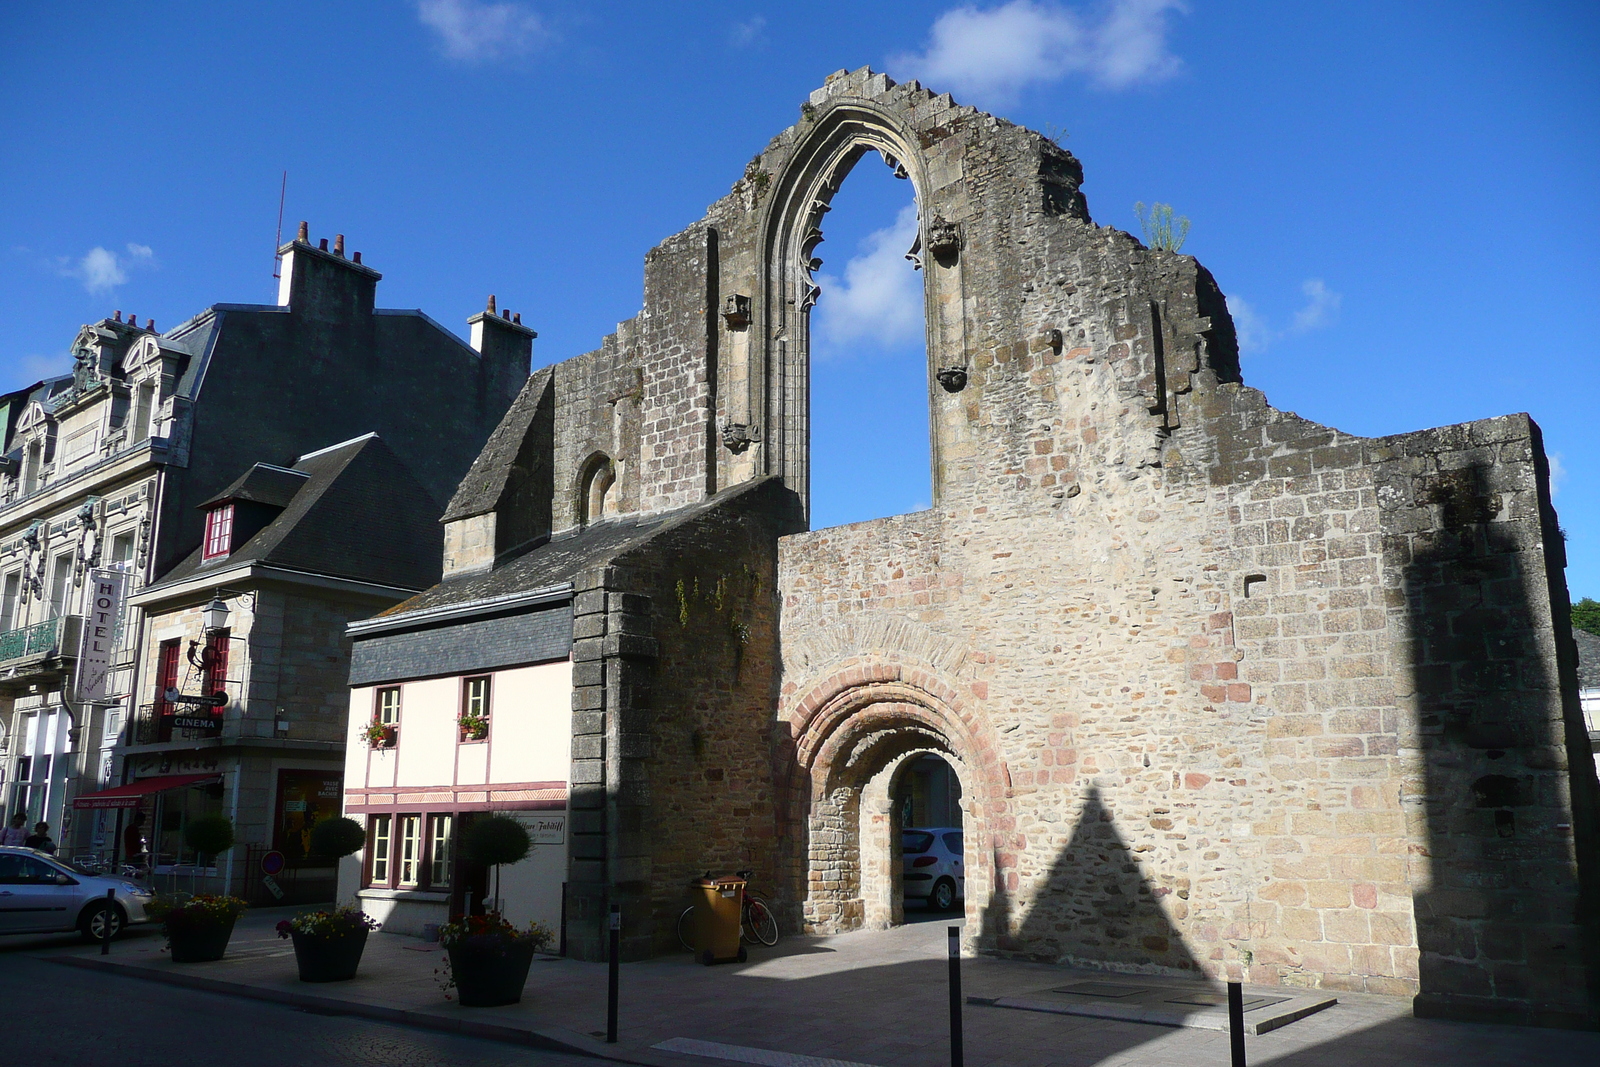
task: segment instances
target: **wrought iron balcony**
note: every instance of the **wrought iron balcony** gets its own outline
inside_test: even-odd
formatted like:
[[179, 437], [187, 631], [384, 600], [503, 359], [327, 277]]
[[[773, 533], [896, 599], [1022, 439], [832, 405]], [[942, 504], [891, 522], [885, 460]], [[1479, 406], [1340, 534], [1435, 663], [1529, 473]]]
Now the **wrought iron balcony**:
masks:
[[29, 685], [64, 674], [65, 660], [77, 656], [82, 619], [77, 615], [65, 615], [36, 624], [0, 633], [0, 688]]

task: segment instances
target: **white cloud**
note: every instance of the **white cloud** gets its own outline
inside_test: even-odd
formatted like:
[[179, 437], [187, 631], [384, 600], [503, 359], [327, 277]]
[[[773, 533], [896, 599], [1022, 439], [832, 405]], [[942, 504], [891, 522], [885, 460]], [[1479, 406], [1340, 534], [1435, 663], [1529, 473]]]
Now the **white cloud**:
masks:
[[521, 4], [510, 2], [488, 3], [481, 0], [416, 0], [419, 20], [435, 32], [443, 55], [449, 59], [469, 63], [489, 62], [524, 53], [549, 37], [550, 32], [542, 18]]
[[736, 48], [743, 48], [752, 46], [763, 42], [765, 37], [766, 18], [758, 15], [746, 21], [735, 23], [729, 34], [729, 43]]
[[1553, 452], [1547, 455], [1549, 467], [1549, 477], [1550, 491], [1552, 499], [1557, 496], [1563, 483], [1566, 479], [1568, 473], [1563, 463], [1561, 454]]
[[1250, 304], [1237, 295], [1228, 295], [1225, 300], [1234, 324], [1241, 353], [1246, 355], [1264, 351], [1270, 343], [1270, 334], [1265, 323]]
[[129, 242], [123, 255], [99, 246], [93, 248], [75, 263], [63, 261], [62, 274], [78, 278], [83, 284], [86, 291], [93, 295], [102, 295], [127, 282], [128, 268], [154, 265], [153, 250], [148, 246]]
[[1302, 284], [1302, 291], [1308, 299], [1308, 303], [1296, 313], [1290, 328], [1291, 333], [1301, 333], [1331, 325], [1337, 318], [1343, 295], [1329, 290], [1321, 279], [1309, 279]]
[[1183, 0], [1113, 0], [1097, 17], [1038, 0], [1015, 0], [985, 11], [969, 5], [947, 11], [935, 21], [924, 53], [893, 56], [888, 65], [897, 75], [914, 76], [937, 90], [947, 89], [994, 105], [1012, 102], [1022, 89], [1081, 73], [1099, 88], [1118, 89], [1169, 78], [1179, 70], [1182, 62], [1167, 49], [1167, 12], [1188, 10]]
[[1265, 318], [1256, 312], [1251, 304], [1238, 295], [1227, 295], [1226, 302], [1234, 324], [1242, 356], [1263, 353], [1277, 340], [1331, 326], [1336, 323], [1342, 303], [1342, 294], [1329, 290], [1322, 279], [1308, 279], [1300, 285], [1307, 302], [1293, 316], [1289, 326], [1281, 330], [1273, 329]]
[[826, 274], [816, 277], [822, 292], [812, 318], [813, 330], [824, 351], [866, 341], [887, 347], [919, 339], [924, 329], [922, 278], [904, 257], [919, 232], [915, 205], [906, 205], [892, 226], [872, 233], [863, 242], [864, 252], [846, 263], [842, 279]]

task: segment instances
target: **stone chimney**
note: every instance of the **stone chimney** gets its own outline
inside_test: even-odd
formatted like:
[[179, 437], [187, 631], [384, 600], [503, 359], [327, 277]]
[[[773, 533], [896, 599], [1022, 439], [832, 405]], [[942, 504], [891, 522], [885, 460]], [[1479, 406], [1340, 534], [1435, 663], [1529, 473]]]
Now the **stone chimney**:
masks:
[[383, 275], [360, 263], [359, 252], [353, 260], [345, 257], [343, 235], [336, 235], [333, 251], [328, 250], [328, 241], [324, 238], [315, 246], [311, 243], [307, 223], [301, 222], [296, 239], [277, 250], [282, 258], [278, 304], [317, 319], [344, 321], [360, 316], [370, 316], [374, 311], [376, 283]]
[[481, 370], [489, 395], [514, 397], [525, 383], [531, 368], [532, 344], [537, 335], [534, 330], [522, 324], [520, 313], [514, 315], [508, 310], [497, 310], [495, 295], [489, 295], [486, 310], [469, 318], [470, 344], [482, 357]]

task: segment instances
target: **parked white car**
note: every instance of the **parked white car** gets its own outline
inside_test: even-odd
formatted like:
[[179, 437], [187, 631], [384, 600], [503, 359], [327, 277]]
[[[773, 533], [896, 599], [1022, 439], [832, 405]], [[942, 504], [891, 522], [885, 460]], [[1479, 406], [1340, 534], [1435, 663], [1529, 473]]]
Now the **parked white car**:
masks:
[[[151, 921], [146, 909], [154, 895], [150, 889], [126, 878], [94, 875], [54, 855], [23, 847], [0, 847], [0, 934], [44, 933], [80, 931], [89, 940], [105, 938], [108, 921], [112, 938], [129, 925]], [[111, 900], [106, 899], [109, 890], [115, 894]]]
[[964, 896], [964, 840], [962, 828], [957, 827], [906, 829], [902, 830], [903, 875], [904, 895], [909, 900], [924, 900], [929, 908], [941, 911], [952, 910]]

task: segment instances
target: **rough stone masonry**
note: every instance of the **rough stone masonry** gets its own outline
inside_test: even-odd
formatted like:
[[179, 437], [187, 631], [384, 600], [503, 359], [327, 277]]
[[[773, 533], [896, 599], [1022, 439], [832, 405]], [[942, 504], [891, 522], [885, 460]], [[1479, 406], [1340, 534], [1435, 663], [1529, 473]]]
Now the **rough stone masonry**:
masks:
[[[1133, 971], [1205, 972], [1259, 982], [1416, 996], [1417, 1012], [1562, 1025], [1596, 1025], [1596, 784], [1578, 703], [1562, 549], [1539, 428], [1524, 414], [1377, 439], [1356, 437], [1275, 409], [1241, 381], [1235, 333], [1217, 282], [1199, 263], [1090, 220], [1079, 161], [1047, 137], [865, 69], [832, 75], [706, 216], [647, 255], [643, 311], [601, 345], [532, 378], [447, 513], [448, 571], [475, 572], [610, 523], [639, 522], [640, 535], [594, 560], [574, 593], [574, 727], [569, 944], [597, 951], [605, 902], [623, 902], [633, 954], [668, 948], [687, 880], [707, 868], [754, 867], [790, 923], [830, 932], [901, 919], [894, 781], [913, 758], [940, 753], [963, 779], [971, 940], [983, 952]], [[915, 188], [926, 299], [934, 507], [915, 514], [808, 532], [808, 314], [830, 198], [854, 165], [889, 166]]]

